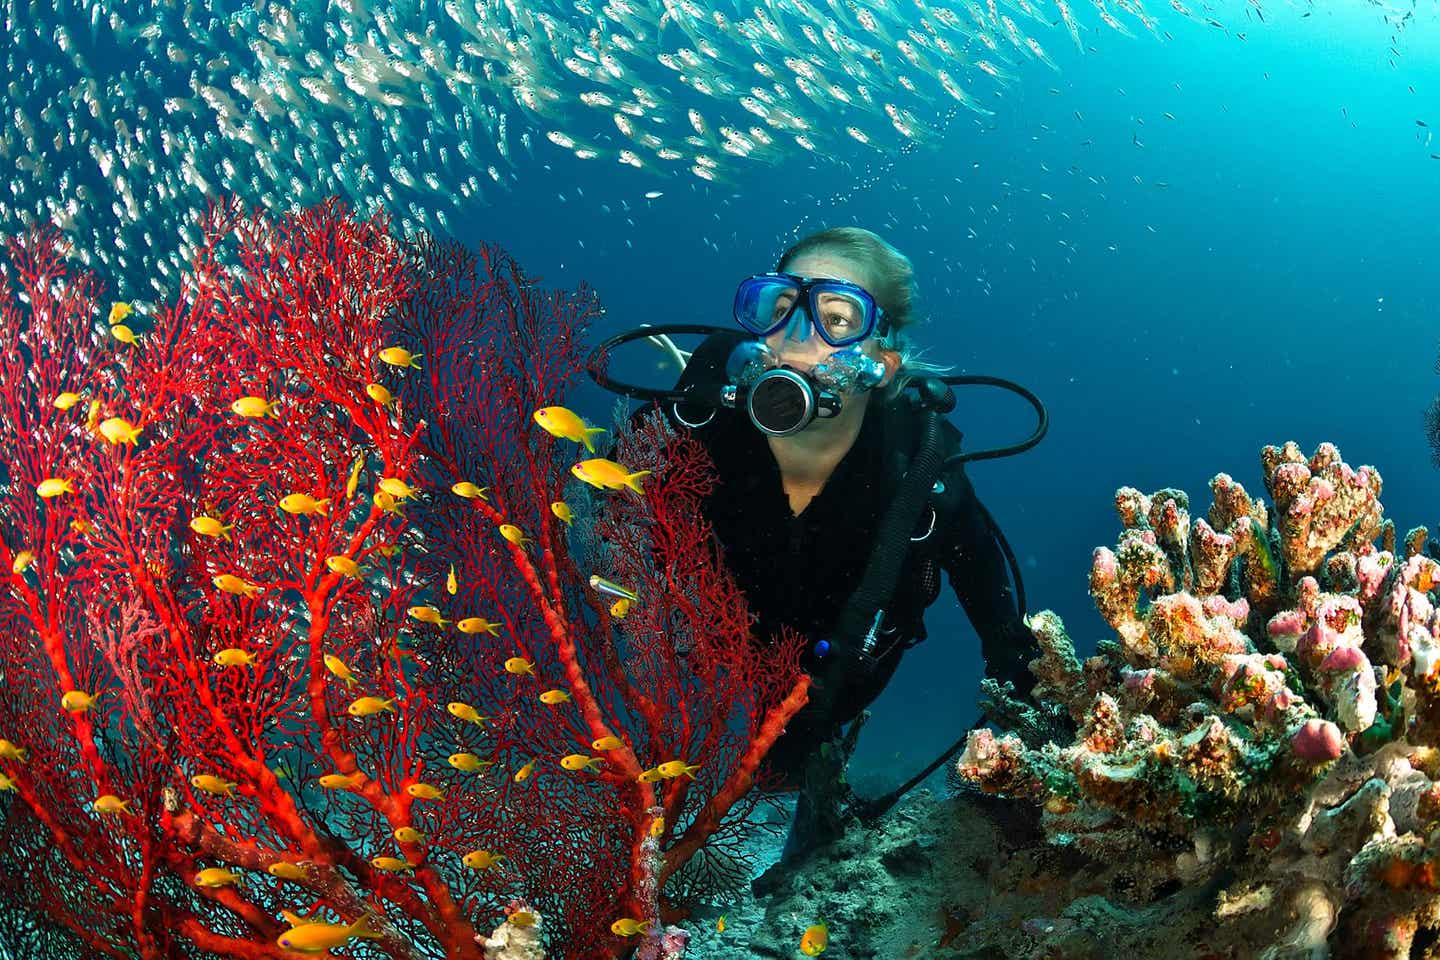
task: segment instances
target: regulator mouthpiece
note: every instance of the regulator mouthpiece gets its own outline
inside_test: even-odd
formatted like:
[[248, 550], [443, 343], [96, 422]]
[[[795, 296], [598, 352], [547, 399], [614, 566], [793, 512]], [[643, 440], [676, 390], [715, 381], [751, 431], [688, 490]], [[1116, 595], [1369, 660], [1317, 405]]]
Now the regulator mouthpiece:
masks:
[[841, 413], [843, 396], [874, 388], [885, 376], [885, 364], [866, 355], [857, 347], [838, 351], [808, 372], [783, 364], [763, 341], [751, 340], [736, 346], [727, 362], [726, 373], [735, 389], [729, 393], [737, 405], [743, 399], [751, 421], [761, 431], [772, 436], [788, 436], [800, 432], [818, 418], [831, 418]]

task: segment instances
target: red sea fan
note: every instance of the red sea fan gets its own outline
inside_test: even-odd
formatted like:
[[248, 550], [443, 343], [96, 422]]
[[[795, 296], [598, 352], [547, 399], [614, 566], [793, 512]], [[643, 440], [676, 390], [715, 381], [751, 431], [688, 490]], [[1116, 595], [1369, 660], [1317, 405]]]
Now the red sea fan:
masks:
[[[302, 914], [334, 925], [365, 921], [379, 936], [348, 943], [353, 956], [471, 958], [514, 900], [534, 905], [553, 958], [616, 957], [635, 943], [609, 931], [617, 918], [660, 920], [664, 881], [704, 845], [725, 842], [753, 802], [752, 781], [766, 750], [807, 696], [794, 638], [762, 646], [696, 508], [708, 478], [703, 450], [650, 424], [624, 440], [616, 456], [654, 471], [646, 493], [602, 492], [589, 537], [605, 543], [603, 566], [551, 507], [566, 497], [581, 447], [539, 430], [530, 413], [561, 402], [583, 368], [583, 335], [600, 308], [590, 292], [542, 292], [502, 250], [396, 237], [383, 215], [364, 219], [335, 202], [276, 218], [231, 204], [209, 210], [193, 267], [170, 305], [133, 304], [134, 344], [113, 337], [97, 281], [72, 270], [58, 236], [42, 229], [9, 244], [0, 315], [0, 595], [0, 806], [0, 943], [30, 957], [284, 956], [276, 942]], [[591, 574], [630, 585], [639, 598], [623, 619], [588, 587]], [[658, 778], [652, 771], [678, 759], [695, 774]]]

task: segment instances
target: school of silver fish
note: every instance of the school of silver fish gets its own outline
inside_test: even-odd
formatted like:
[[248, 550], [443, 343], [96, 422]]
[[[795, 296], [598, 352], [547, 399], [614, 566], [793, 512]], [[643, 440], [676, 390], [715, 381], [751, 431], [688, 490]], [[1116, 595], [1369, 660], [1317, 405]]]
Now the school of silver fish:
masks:
[[[945, 111], [987, 112], [987, 92], [1010, 81], [1023, 60], [1055, 65], [1041, 40], [1081, 43], [1082, 28], [1164, 34], [1140, 0], [1035, 0], [769, 0], [700, 4], [691, 0], [412, 0], [381, 5], [369, 0], [261, 0], [228, 10], [226, 0], [3, 0], [5, 83], [0, 130], [0, 230], [8, 234], [36, 219], [49, 219], [77, 237], [108, 238], [76, 245], [79, 258], [166, 292], [200, 237], [194, 220], [208, 197], [227, 192], [273, 210], [299, 207], [336, 194], [362, 209], [383, 201], [403, 228], [447, 231], [453, 217], [517, 180], [520, 156], [558, 148], [584, 160], [623, 164], [650, 173], [654, 185], [672, 177], [718, 180], [742, 161], [774, 162], [802, 150], [824, 158], [927, 142]], [[1168, 0], [1176, 14], [1212, 22], [1208, 3]]]

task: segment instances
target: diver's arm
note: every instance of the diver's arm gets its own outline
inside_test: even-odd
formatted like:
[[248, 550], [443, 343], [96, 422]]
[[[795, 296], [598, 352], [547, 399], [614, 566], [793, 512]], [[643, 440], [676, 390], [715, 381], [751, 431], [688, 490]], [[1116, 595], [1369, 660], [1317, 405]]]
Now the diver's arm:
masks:
[[999, 681], [1011, 681], [1020, 695], [1028, 695], [1036, 680], [1028, 668], [1028, 662], [1040, 654], [1030, 632], [1020, 620], [1004, 554], [992, 533], [984, 510], [964, 470], [958, 467], [945, 474], [947, 494], [954, 498], [949, 529], [942, 547], [941, 562], [947, 572], [952, 586], [980, 639], [987, 675]]

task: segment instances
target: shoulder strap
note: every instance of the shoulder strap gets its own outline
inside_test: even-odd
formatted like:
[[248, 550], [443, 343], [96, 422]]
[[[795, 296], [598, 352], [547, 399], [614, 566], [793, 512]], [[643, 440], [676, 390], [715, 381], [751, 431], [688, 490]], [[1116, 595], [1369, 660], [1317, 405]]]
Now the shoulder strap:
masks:
[[882, 619], [893, 598], [901, 569], [911, 546], [910, 538], [927, 504], [944, 459], [940, 443], [941, 417], [932, 410], [920, 409], [919, 443], [905, 465], [903, 476], [881, 521], [872, 552], [859, 586], [843, 607], [832, 632], [831, 645], [839, 662], [869, 661]]

